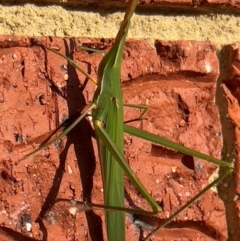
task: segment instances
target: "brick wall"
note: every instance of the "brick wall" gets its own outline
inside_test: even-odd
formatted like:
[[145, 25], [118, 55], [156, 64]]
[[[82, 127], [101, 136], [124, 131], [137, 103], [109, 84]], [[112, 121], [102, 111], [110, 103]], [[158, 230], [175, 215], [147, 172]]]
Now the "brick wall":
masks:
[[[105, 239], [104, 223], [100, 218], [104, 219], [104, 214], [100, 211], [84, 213], [72, 216], [62, 207], [55, 206], [49, 214], [48, 207], [57, 197], [70, 199], [74, 197], [78, 200], [86, 199], [96, 203], [102, 203], [101, 178], [96, 145], [92, 137], [92, 128], [86, 120], [74, 133], [55, 146], [41, 152], [18, 166], [14, 165], [24, 154], [44, 141], [51, 131], [61, 124], [64, 119], [76, 116], [86, 103], [91, 102], [95, 87], [63, 59], [35, 45], [33, 40], [37, 38], [47, 45], [58, 50], [72, 58], [95, 78], [98, 65], [102, 58], [101, 54], [79, 51], [78, 45], [82, 45], [108, 51], [112, 44], [123, 16], [125, 1], [93, 1], [48, 1], [43, 5], [36, 1], [30, 3], [23, 1], [0, 4], [0, 111], [1, 185], [0, 191], [1, 195], [0, 234], [1, 240], [25, 240], [32, 237], [36, 240], [66, 240], [76, 238], [80, 240], [101, 240]], [[141, 1], [132, 20], [122, 64], [122, 75], [124, 102], [147, 105], [148, 109], [145, 120], [135, 125], [188, 147], [212, 156], [234, 163], [234, 172], [218, 187], [218, 193], [210, 190], [199, 201], [183, 212], [178, 217], [155, 236], [155, 240], [228, 240], [240, 240], [239, 225], [239, 142], [239, 79], [240, 73], [239, 40], [240, 24], [239, 11], [240, 1], [188, 1], [160, 1]], [[132, 168], [156, 201], [162, 204], [164, 212], [155, 218], [144, 220], [153, 225], [160, 223], [202, 189], [217, 173], [215, 165], [126, 136], [125, 141], [125, 155]], [[135, 204], [147, 209], [147, 205], [126, 179], [126, 189]], [[139, 240], [139, 233], [131, 221], [127, 220], [127, 240]], [[31, 233], [22, 228], [22, 219], [26, 214], [31, 217], [32, 225]], [[126, 120], [137, 118], [139, 113], [135, 110], [126, 109], [124, 113]]]

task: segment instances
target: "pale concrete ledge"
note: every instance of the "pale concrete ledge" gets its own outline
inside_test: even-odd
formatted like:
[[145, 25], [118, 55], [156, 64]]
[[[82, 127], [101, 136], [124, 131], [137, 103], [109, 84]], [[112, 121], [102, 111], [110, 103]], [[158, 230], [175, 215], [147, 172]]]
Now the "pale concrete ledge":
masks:
[[[74, 9], [64, 8], [60, 6], [37, 6], [33, 4], [27, 4], [20, 6], [4, 6], [0, 5], [0, 35], [7, 35], [47, 36], [56, 36], [60, 37], [69, 36], [77, 37], [78, 36], [94, 38], [114, 38], [117, 32], [123, 14], [110, 9], [89, 8], [85, 7], [80, 9]], [[145, 14], [141, 11], [137, 12], [133, 17], [128, 38], [143, 39], [180, 40], [192, 40], [209, 41], [219, 45], [223, 45], [235, 42], [239, 40], [240, 26], [240, 17], [233, 14], [191, 14], [178, 10], [178, 12], [164, 9], [164, 11], [153, 14]]]

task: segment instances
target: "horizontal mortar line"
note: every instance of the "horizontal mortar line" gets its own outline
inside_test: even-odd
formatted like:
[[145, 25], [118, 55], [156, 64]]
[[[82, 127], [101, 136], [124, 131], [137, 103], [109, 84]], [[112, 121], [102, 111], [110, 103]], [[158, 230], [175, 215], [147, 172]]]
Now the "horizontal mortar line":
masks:
[[[3, 35], [16, 35], [39, 36], [53, 36], [62, 37], [67, 36], [97, 38], [114, 38], [119, 28], [119, 24], [123, 18], [123, 13], [102, 13], [72, 10], [67, 10], [59, 6], [52, 6], [38, 7], [31, 4], [27, 4], [23, 6], [0, 6], [0, 33]], [[240, 17], [232, 14], [215, 14], [185, 15], [181, 14], [177, 15], [166, 14], [162, 13], [162, 15], [146, 15], [134, 14], [128, 37], [129, 38], [144, 39], [155, 40], [153, 39], [168, 40], [186, 40], [209, 41], [218, 45], [228, 44], [239, 41], [240, 25]]]

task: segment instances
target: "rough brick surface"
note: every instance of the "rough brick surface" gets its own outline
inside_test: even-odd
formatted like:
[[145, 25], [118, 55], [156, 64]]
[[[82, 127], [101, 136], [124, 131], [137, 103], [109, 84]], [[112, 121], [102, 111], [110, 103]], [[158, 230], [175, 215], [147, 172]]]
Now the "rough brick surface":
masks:
[[[1, 206], [0, 225], [6, 230], [11, 230], [11, 236], [24, 240], [27, 235], [39, 240], [70, 240], [74, 239], [85, 240], [101, 240], [105, 238], [104, 216], [101, 211], [82, 213], [73, 216], [62, 206], [57, 205], [49, 211], [49, 207], [57, 197], [70, 199], [75, 197], [79, 200], [86, 200], [102, 204], [101, 177], [95, 141], [91, 138], [92, 132], [90, 122], [85, 120], [60, 142], [33, 156], [16, 166], [15, 163], [24, 155], [44, 141], [49, 134], [53, 130], [67, 118], [73, 118], [78, 115], [83, 106], [91, 101], [96, 87], [87, 81], [86, 77], [79, 73], [62, 58], [37, 46], [33, 46], [31, 39], [16, 37], [1, 37], [0, 42], [0, 74], [1, 78], [0, 101], [1, 108], [0, 117], [1, 178], [0, 180]], [[185, 41], [181, 42], [167, 42], [155, 41], [155, 48], [145, 41], [128, 41], [125, 48], [122, 69], [123, 94], [125, 103], [148, 105], [148, 110], [145, 119], [131, 124], [179, 143], [183, 145], [213, 156], [219, 158], [222, 146], [221, 129], [217, 109], [214, 103], [217, 78], [219, 74], [218, 63], [214, 45], [204, 42]], [[208, 184], [210, 178], [216, 166], [201, 160], [181, 154], [130, 136], [125, 135], [125, 156], [131, 167], [152, 196], [163, 206], [163, 212], [154, 218], [149, 218], [144, 221], [155, 226], [175, 211]], [[224, 205], [215, 192], [209, 190], [201, 199], [179, 215], [175, 220], [155, 235], [155, 240], [170, 240], [177, 239], [198, 240], [226, 240], [227, 236]], [[112, 40], [84, 39], [55, 39], [43, 38], [42, 42], [74, 59], [83, 68], [95, 78], [98, 65], [102, 58], [100, 54], [79, 51], [77, 45], [100, 48], [106, 51], [111, 47]], [[126, 177], [126, 190], [134, 204], [142, 208], [149, 209], [146, 201], [141, 198]], [[127, 240], [139, 240], [139, 234], [134, 225], [127, 219]], [[21, 219], [24, 214], [30, 215], [33, 226], [32, 232], [26, 232], [21, 225]], [[139, 110], [126, 108], [124, 112], [125, 120], [130, 120], [139, 116]]]
[[[240, 85], [240, 44], [236, 43], [231, 45], [227, 46], [227, 50], [229, 57], [228, 70], [225, 71], [225, 78], [223, 87], [228, 103], [228, 111], [229, 117], [233, 123], [234, 127], [235, 140], [234, 157], [236, 158], [234, 168], [234, 182], [233, 186], [235, 187], [232, 196], [234, 195], [233, 199], [229, 202], [231, 206], [231, 201], [236, 201], [232, 205], [234, 205], [235, 209], [239, 211], [232, 215], [233, 219], [237, 220], [236, 225], [234, 226], [238, 227], [238, 231], [235, 231], [235, 236], [239, 238], [240, 236], [239, 228], [240, 226], [240, 219], [239, 210], [240, 204], [239, 200], [240, 190], [239, 184], [240, 176], [240, 157], [239, 153], [240, 147], [240, 135], [239, 131], [240, 121], [239, 116], [240, 118], [240, 109], [239, 105], [240, 99], [239, 89]], [[231, 222], [231, 220], [228, 221]], [[230, 226], [231, 228], [231, 223]]]

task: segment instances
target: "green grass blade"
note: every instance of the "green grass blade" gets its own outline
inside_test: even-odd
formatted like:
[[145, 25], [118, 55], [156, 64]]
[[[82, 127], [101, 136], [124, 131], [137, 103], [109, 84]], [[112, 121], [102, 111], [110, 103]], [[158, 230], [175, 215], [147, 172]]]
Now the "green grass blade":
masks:
[[179, 144], [173, 142], [165, 138], [149, 133], [143, 130], [139, 129], [126, 125], [124, 125], [124, 132], [125, 132], [131, 135], [147, 140], [153, 143], [158, 144], [176, 151], [199, 158], [203, 159], [212, 163], [219, 165], [223, 167], [231, 168], [232, 164], [215, 158], [199, 152], [193, 150], [189, 148], [183, 146]]
[[53, 49], [49, 48], [45, 46], [43, 46], [43, 47], [52, 52], [60, 56], [65, 59], [75, 68], [80, 72], [83, 74], [88, 78], [95, 84], [97, 85], [97, 81], [93, 78], [85, 71], [76, 64], [75, 61], [74, 61], [66, 56]]
[[99, 121], [97, 124], [96, 122], [96, 126], [95, 130], [97, 134], [101, 139], [104, 143], [104, 144], [109, 150], [112, 154], [115, 159], [119, 164], [131, 181], [139, 191], [147, 200], [151, 206], [153, 210], [152, 214], [155, 214], [162, 210], [161, 209], [158, 205], [152, 198], [150, 195], [143, 186], [141, 182], [136, 178], [131, 168], [130, 168], [123, 155], [115, 144], [110, 138], [106, 131], [101, 127], [101, 123]]
[[199, 199], [201, 195], [202, 195], [207, 191], [213, 187], [213, 186], [217, 184], [232, 172], [232, 170], [230, 169], [225, 169], [225, 173], [221, 176], [216, 179], [211, 183], [204, 188], [196, 195], [189, 201], [167, 219], [159, 225], [146, 236], [143, 240], [144, 241], [148, 240], [149, 238], [161, 228], [162, 228], [167, 224], [173, 220], [177, 215], [188, 207], [198, 199]]
[[85, 107], [83, 113], [68, 127], [62, 132], [59, 136], [52, 140], [39, 146], [37, 149], [29, 153], [19, 160], [16, 164], [17, 165], [24, 160], [40, 151], [45, 148], [57, 141], [66, 135], [87, 115], [87, 113], [90, 111], [94, 108], [95, 108], [95, 104], [90, 104]]

